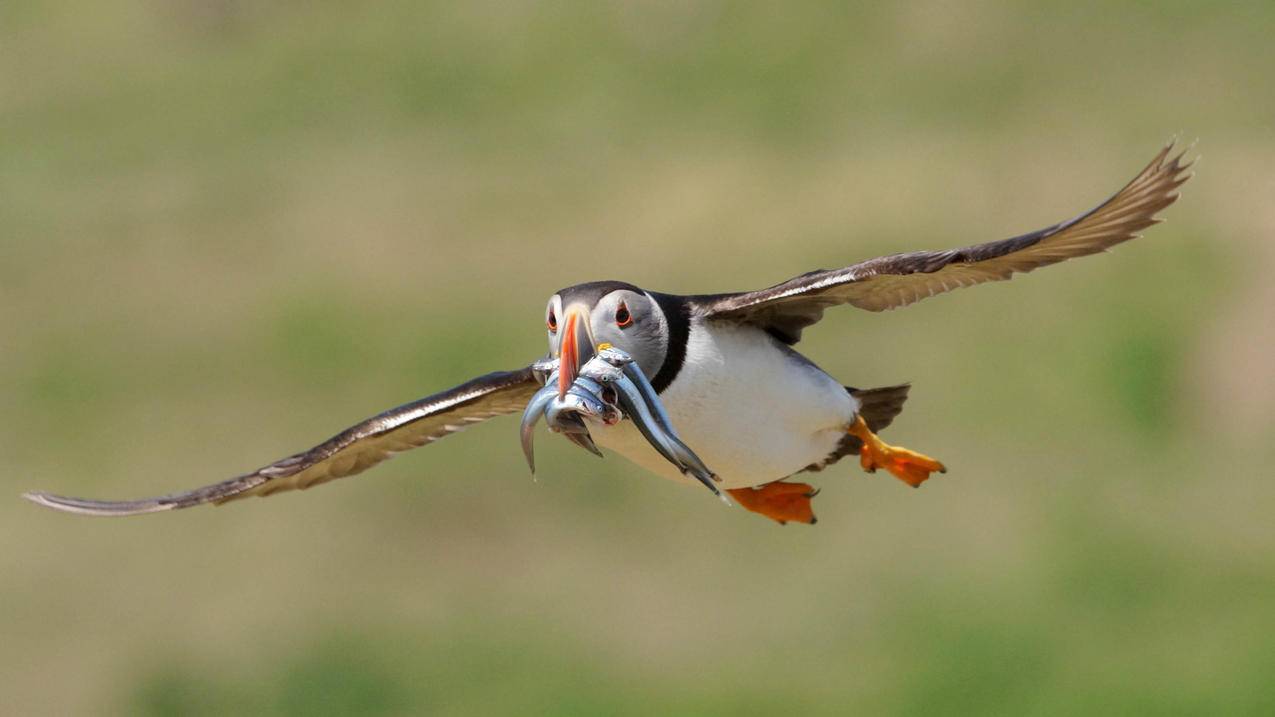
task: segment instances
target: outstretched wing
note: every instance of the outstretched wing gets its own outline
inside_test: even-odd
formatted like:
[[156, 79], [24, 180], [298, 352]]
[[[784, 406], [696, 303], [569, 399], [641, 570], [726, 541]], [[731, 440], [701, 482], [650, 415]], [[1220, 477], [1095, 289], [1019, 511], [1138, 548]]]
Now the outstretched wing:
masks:
[[1101, 205], [1073, 219], [1015, 238], [944, 251], [921, 251], [881, 257], [840, 269], [814, 271], [760, 291], [688, 297], [693, 314], [709, 319], [758, 325], [789, 344], [799, 341], [802, 329], [819, 321], [826, 307], [845, 304], [872, 311], [891, 310], [952, 289], [990, 281], [1007, 280], [1016, 272], [1026, 272], [1071, 258], [1097, 253], [1138, 236], [1137, 232], [1160, 221], [1155, 215], [1178, 198], [1177, 188], [1191, 176], [1181, 153], [1171, 158], [1172, 142], [1126, 186]]
[[392, 409], [359, 423], [311, 449], [282, 459], [248, 474], [185, 492], [133, 501], [102, 501], [63, 497], [40, 492], [26, 493], [23, 497], [50, 508], [79, 514], [112, 516], [141, 514], [184, 508], [207, 503], [220, 503], [249, 496], [265, 496], [282, 491], [307, 488], [335, 479], [357, 474], [401, 452], [422, 446], [492, 417], [522, 410], [541, 384], [531, 366], [517, 371], [491, 373], [429, 397]]

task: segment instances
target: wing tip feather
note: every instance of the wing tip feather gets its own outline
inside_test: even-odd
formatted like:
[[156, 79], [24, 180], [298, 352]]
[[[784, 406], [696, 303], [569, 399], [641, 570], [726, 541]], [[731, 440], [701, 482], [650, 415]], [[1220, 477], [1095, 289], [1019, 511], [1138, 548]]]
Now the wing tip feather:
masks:
[[29, 491], [22, 494], [22, 498], [44, 507], [62, 512], [84, 515], [101, 516], [121, 516], [142, 514], [166, 511], [178, 507], [177, 503], [168, 503], [156, 500], [126, 501], [102, 501], [68, 497], [40, 491]]

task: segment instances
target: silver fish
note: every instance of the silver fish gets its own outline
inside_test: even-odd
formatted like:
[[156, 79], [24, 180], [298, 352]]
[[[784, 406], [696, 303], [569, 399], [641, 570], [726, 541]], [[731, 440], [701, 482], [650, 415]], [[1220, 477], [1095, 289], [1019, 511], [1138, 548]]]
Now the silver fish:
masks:
[[627, 354], [611, 347], [603, 349], [580, 369], [579, 376], [596, 379], [600, 383], [615, 387], [622, 409], [652, 446], [683, 473], [696, 479], [717, 496], [723, 495], [714, 483], [720, 479], [703, 462], [676, 434], [664, 408], [653, 388]]
[[685, 474], [693, 477], [719, 497], [726, 499], [714, 483], [718, 478], [678, 436], [664, 407], [650, 383], [628, 354], [613, 347], [604, 347], [579, 369], [577, 377], [565, 395], [559, 397], [557, 388], [558, 366], [556, 360], [538, 364], [539, 372], [545, 376], [545, 387], [535, 394], [524, 412], [520, 433], [523, 451], [534, 474], [534, 427], [541, 417], [545, 418], [550, 430], [561, 434], [592, 453], [601, 455], [588, 432], [588, 420], [612, 426], [626, 416], [632, 421], [653, 448]]

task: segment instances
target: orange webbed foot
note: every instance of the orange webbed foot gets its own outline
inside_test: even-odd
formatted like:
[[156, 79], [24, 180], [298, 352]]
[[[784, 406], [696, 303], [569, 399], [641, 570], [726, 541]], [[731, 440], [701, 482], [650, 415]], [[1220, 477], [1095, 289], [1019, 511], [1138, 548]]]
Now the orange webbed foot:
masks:
[[946, 468], [941, 462], [930, 457], [907, 449], [886, 444], [869, 429], [861, 416], [857, 416], [846, 432], [859, 438], [863, 445], [860, 451], [860, 462], [863, 469], [870, 473], [882, 468], [912, 487], [919, 487], [933, 472], [946, 473]]
[[817, 521], [812, 509], [811, 500], [819, 491], [806, 483], [792, 483], [778, 481], [753, 488], [732, 489], [727, 491], [735, 501], [748, 510], [758, 513], [778, 522], [782, 525], [790, 521], [813, 524]]

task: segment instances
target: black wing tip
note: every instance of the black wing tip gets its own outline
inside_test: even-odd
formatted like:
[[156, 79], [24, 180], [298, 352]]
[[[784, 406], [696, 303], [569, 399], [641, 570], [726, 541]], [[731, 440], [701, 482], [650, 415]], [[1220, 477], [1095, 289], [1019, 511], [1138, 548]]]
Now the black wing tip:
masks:
[[62, 496], [39, 491], [30, 491], [22, 494], [23, 498], [36, 504], [57, 511], [82, 515], [101, 516], [126, 516], [166, 511], [179, 507], [179, 504], [155, 500], [129, 501], [101, 501]]

